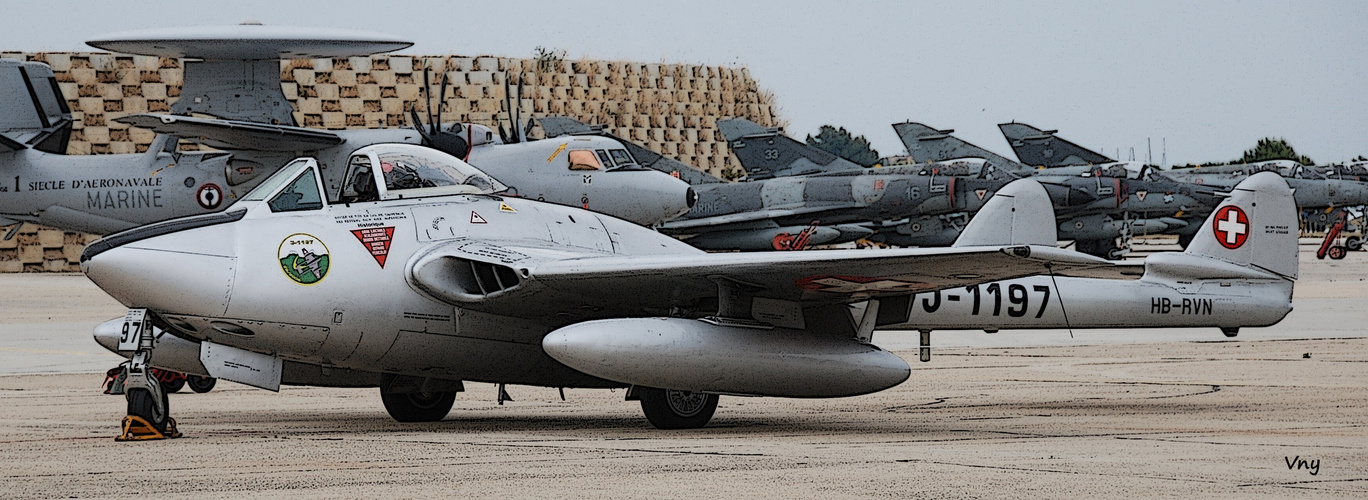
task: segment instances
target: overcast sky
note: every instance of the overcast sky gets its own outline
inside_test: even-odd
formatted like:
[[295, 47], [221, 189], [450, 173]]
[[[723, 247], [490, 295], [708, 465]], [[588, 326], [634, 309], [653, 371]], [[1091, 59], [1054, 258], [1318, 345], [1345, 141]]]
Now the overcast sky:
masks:
[[882, 155], [900, 154], [904, 149], [889, 124], [909, 120], [955, 130], [959, 137], [1012, 157], [995, 124], [1013, 120], [1060, 131], [1061, 136], [1092, 148], [1145, 160], [1146, 138], [1153, 138], [1154, 161], [1159, 162], [1165, 137], [1169, 163], [1231, 160], [1264, 136], [1285, 137], [1300, 152], [1324, 164], [1368, 153], [1368, 2], [1163, 2], [1043, 2], [1003, 5], [998, 2], [770, 2], [691, 0], [666, 3], [573, 1], [471, 2], [334, 1], [321, 3], [242, 0], [209, 3], [170, 1], [81, 2], [9, 2], [0, 21], [0, 50], [91, 50], [82, 41], [110, 32], [164, 26], [234, 24], [252, 18], [267, 24], [357, 28], [410, 37], [417, 44], [405, 53], [530, 57], [537, 45], [566, 50], [569, 57], [747, 66], [762, 87], [774, 92], [789, 134], [801, 139], [824, 124], [840, 125], [869, 138]]

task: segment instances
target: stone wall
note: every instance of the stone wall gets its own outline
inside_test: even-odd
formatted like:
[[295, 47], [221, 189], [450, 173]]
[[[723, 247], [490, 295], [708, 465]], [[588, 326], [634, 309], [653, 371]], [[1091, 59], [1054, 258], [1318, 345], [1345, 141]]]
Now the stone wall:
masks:
[[[503, 113], [506, 77], [514, 88], [522, 81], [521, 111], [523, 118], [565, 114], [585, 122], [607, 125], [609, 132], [721, 177], [739, 166], [715, 127], [716, 118], [742, 117], [766, 126], [780, 126], [772, 96], [761, 89], [745, 68], [678, 64], [656, 64], [610, 61], [484, 57], [391, 55], [385, 56], [281, 61], [282, 90], [295, 106], [295, 118], [301, 126], [325, 129], [410, 127], [409, 108], [415, 108], [426, 120], [427, 106], [422, 91], [424, 68], [431, 68], [431, 90], [438, 93], [443, 71], [450, 81], [443, 99], [443, 121], [475, 122], [496, 128]], [[111, 121], [117, 117], [141, 113], [166, 113], [180, 94], [183, 72], [177, 59], [84, 52], [21, 53], [3, 52], [0, 56], [49, 63], [72, 110], [74, 126], [68, 154], [126, 154], [146, 151], [154, 133]], [[30, 226], [20, 227], [15, 238], [0, 242], [0, 272], [75, 271], [83, 245], [97, 237]]]

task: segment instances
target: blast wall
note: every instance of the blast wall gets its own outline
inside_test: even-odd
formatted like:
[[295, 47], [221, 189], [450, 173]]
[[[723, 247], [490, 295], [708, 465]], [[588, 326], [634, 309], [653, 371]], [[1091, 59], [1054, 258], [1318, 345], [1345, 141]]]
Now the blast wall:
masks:
[[[391, 55], [383, 56], [281, 61], [282, 90], [295, 107], [294, 117], [300, 126], [325, 129], [411, 127], [408, 109], [415, 108], [426, 121], [428, 107], [423, 92], [424, 68], [430, 69], [430, 91], [439, 92], [443, 73], [450, 81], [442, 99], [442, 120], [472, 122], [497, 128], [499, 118], [504, 118], [505, 78], [514, 87], [522, 83], [521, 115], [525, 118], [552, 115], [570, 116], [590, 124], [604, 124], [609, 132], [723, 178], [740, 170], [715, 126], [715, 119], [740, 116], [766, 126], [780, 126], [771, 94], [761, 90], [746, 68], [739, 67], [612, 61], [488, 57]], [[72, 110], [74, 126], [68, 154], [126, 154], [146, 151], [155, 134], [112, 121], [117, 117], [141, 113], [167, 113], [180, 94], [183, 73], [179, 59], [89, 52], [4, 53], [0, 57], [44, 62], [51, 66]], [[80, 250], [96, 236], [50, 230], [27, 224], [9, 242], [0, 242], [0, 272], [76, 271]]]

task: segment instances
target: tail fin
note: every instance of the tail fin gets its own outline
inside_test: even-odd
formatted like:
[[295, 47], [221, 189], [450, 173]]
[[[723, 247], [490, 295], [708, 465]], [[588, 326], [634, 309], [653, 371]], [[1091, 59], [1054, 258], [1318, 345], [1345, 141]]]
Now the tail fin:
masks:
[[607, 132], [603, 125], [590, 125], [570, 117], [562, 116], [549, 116], [536, 119], [548, 139], [564, 135], [595, 135], [611, 138], [623, 144], [640, 165], [675, 176], [691, 185], [722, 183], [726, 182], [706, 172], [660, 154], [645, 147]]
[[1293, 199], [1292, 191], [1285, 180], [1275, 173], [1261, 172], [1250, 176], [1238, 184], [1227, 199], [1220, 204], [1200, 229], [1184, 253], [1224, 261], [1243, 267], [1251, 267], [1294, 280], [1298, 277], [1298, 212]]
[[728, 142], [733, 153], [738, 159], [750, 179], [760, 179], [839, 171], [859, 171], [865, 168], [833, 154], [785, 136], [776, 129], [768, 129], [743, 118], [717, 120], [718, 128]]
[[939, 130], [926, 125], [910, 122], [893, 124], [893, 127], [907, 149], [909, 155], [918, 163], [923, 163], [965, 158], [982, 158], [1002, 168], [1010, 170], [1023, 170], [1028, 168], [1017, 162], [964, 141], [952, 135], [953, 129]]
[[29, 148], [51, 153], [65, 154], [72, 126], [71, 113], [56, 81], [53, 71], [45, 64], [5, 59], [0, 61], [0, 135], [0, 152]]
[[956, 247], [990, 245], [996, 246], [1027, 245], [1056, 246], [1057, 242], [1054, 212], [1051, 200], [1043, 186], [1034, 179], [1019, 179], [1008, 184], [995, 193], [975, 215], [952, 245]]
[[1026, 124], [1013, 122], [998, 125], [1020, 162], [1032, 166], [1055, 167], [1061, 166], [1112, 163], [1112, 159], [1094, 151], [1089, 150], [1067, 140], [1055, 136], [1056, 130], [1041, 130]]

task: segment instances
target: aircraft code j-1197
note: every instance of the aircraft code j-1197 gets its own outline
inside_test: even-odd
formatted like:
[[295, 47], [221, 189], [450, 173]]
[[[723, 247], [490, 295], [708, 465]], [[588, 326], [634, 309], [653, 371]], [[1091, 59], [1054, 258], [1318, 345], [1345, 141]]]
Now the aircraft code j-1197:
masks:
[[[1038, 182], [1026, 178], [1001, 189], [950, 248], [709, 254], [634, 224], [589, 211], [499, 195], [500, 184], [455, 157], [414, 145], [375, 145], [356, 150], [344, 167], [351, 182], [335, 190], [324, 187], [315, 161], [304, 157], [289, 164], [222, 213], [177, 219], [111, 235], [88, 246], [81, 267], [93, 281], [152, 325], [118, 338], [129, 322], [121, 318], [99, 325], [94, 336], [104, 345], [131, 358], [126, 385], [129, 414], [163, 427], [169, 420], [166, 396], [147, 374], [148, 366], [231, 380], [274, 391], [282, 384], [377, 387], [388, 412], [399, 421], [435, 421], [447, 415], [464, 381], [574, 388], [626, 388], [651, 423], [660, 428], [699, 428], [711, 419], [720, 395], [816, 398], [851, 396], [879, 391], [904, 382], [912, 372], [905, 360], [870, 343], [875, 329], [1065, 327], [1064, 305], [1072, 327], [1216, 326], [1225, 329], [1272, 324], [1288, 312], [1296, 268], [1295, 213], [1286, 183], [1274, 174], [1253, 176], [1234, 190], [1224, 204], [1245, 213], [1247, 237], [1232, 247], [1218, 241], [1221, 229], [1209, 225], [1187, 252], [1152, 254], [1141, 272], [1057, 246], [1048, 195]], [[1211, 315], [1151, 315], [1152, 298], [1211, 300]], [[947, 297], [967, 288], [980, 290], [979, 315]], [[932, 315], [913, 305], [939, 291], [944, 301]], [[989, 303], [992, 289], [1005, 300]]]

